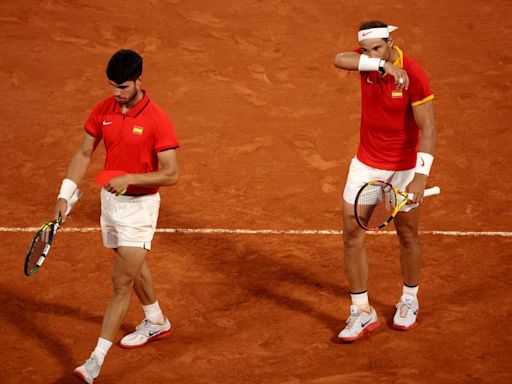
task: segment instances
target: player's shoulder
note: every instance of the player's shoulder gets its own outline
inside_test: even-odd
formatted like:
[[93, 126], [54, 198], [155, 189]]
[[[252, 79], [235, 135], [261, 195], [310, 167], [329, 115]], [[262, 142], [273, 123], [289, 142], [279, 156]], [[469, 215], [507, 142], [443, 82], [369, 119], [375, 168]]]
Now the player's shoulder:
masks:
[[408, 73], [411, 72], [418, 72], [423, 73], [425, 72], [423, 67], [416, 58], [408, 55], [403, 54], [403, 67]]
[[166, 122], [170, 122], [170, 119], [168, 113], [158, 104], [157, 103], [150, 99], [150, 101], [147, 106], [149, 114], [156, 123]]

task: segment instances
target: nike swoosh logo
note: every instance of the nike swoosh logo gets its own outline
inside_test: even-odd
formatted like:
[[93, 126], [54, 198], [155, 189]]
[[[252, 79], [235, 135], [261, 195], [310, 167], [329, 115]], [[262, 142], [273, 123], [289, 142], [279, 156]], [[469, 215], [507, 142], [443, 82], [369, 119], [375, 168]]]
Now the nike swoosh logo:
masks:
[[374, 83], [369, 79], [369, 78], [368, 76], [366, 79], [367, 83], [372, 84]]
[[112, 121], [108, 122], [109, 121], [103, 121], [103, 125], [109, 125], [113, 123]]
[[425, 164], [424, 160], [420, 155], [421, 162], [422, 162], [421, 166], [425, 166]]
[[368, 320], [368, 321], [364, 323], [361, 321], [361, 325], [363, 328], [369, 323], [373, 320], [372, 319]]
[[149, 332], [149, 336], [152, 337], [154, 335], [159, 333], [161, 331], [155, 331], [153, 332]]
[[374, 31], [369, 31], [367, 32], [363, 32], [362, 35], [365, 36], [372, 33]]

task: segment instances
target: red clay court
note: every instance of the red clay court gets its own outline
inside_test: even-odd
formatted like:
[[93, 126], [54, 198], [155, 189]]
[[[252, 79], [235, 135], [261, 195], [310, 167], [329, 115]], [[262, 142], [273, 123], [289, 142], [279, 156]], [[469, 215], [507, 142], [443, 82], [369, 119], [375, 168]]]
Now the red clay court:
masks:
[[[122, 47], [138, 50], [145, 59], [144, 89], [172, 117], [182, 144], [179, 154], [182, 178], [176, 187], [163, 189], [159, 228], [149, 257], [159, 300], [174, 326], [170, 338], [133, 351], [112, 347], [97, 383], [263, 383], [267, 384], [404, 383], [491, 383], [512, 381], [510, 350], [512, 221], [510, 217], [512, 140], [509, 119], [512, 107], [511, 9], [505, 1], [397, 1], [387, 4], [365, 1], [204, 1], [162, 0], [113, 2], [70, 0], [21, 1], [5, 0], [0, 3], [0, 61], [2, 136], [1, 144], [4, 203], [1, 208], [0, 236], [4, 257], [0, 283], [2, 383], [75, 383], [72, 371], [94, 347], [110, 292], [111, 253], [102, 247], [99, 226], [99, 191], [92, 180], [102, 165], [103, 149], [98, 152], [83, 184], [85, 195], [58, 237], [42, 270], [29, 279], [22, 274], [23, 259], [34, 228], [48, 220], [68, 161], [81, 141], [84, 121], [95, 103], [109, 95], [104, 69], [112, 53]], [[334, 70], [333, 59], [338, 52], [357, 47], [356, 31], [361, 20], [380, 19], [401, 28], [393, 34], [396, 44], [420, 61], [429, 75], [434, 92], [438, 142], [430, 184], [441, 186], [442, 194], [425, 202], [422, 214], [424, 261], [420, 294], [422, 322], [411, 332], [394, 332], [390, 323], [401, 288], [397, 240], [387, 233], [367, 238], [370, 261], [370, 298], [384, 324], [370, 336], [350, 345], [340, 345], [335, 339], [347, 316], [350, 297], [342, 266], [341, 197], [345, 178], [358, 141], [360, 96], [358, 74]], [[135, 298], [118, 338], [141, 321], [143, 313]]]

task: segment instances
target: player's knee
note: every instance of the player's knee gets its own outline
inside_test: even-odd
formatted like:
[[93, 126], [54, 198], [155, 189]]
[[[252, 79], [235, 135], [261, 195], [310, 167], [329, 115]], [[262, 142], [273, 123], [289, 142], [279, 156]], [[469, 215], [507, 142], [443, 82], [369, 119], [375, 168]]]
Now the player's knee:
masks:
[[398, 238], [401, 245], [405, 247], [409, 247], [417, 245], [419, 242], [419, 238], [417, 228], [407, 226], [398, 230], [397, 231]]
[[360, 228], [356, 227], [347, 227], [343, 229], [343, 238], [344, 246], [347, 247], [355, 247], [362, 246], [364, 242], [364, 231], [360, 230]]
[[125, 276], [113, 276], [112, 279], [113, 288], [113, 292], [114, 296], [125, 296], [130, 294], [133, 286], [133, 278], [129, 278]]

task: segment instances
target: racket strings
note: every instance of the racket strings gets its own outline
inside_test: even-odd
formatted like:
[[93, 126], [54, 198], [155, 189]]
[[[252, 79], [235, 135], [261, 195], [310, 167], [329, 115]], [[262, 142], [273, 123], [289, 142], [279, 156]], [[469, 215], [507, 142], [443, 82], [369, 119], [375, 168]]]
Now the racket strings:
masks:
[[39, 266], [38, 263], [41, 256], [44, 252], [46, 247], [51, 241], [53, 237], [53, 233], [55, 224], [54, 222], [50, 222], [40, 229], [34, 239], [31, 247], [28, 254], [26, 262], [26, 273], [33, 271], [35, 268]]
[[359, 194], [356, 206], [356, 212], [358, 220], [365, 227], [369, 229], [377, 229], [387, 222], [388, 219], [392, 214], [397, 204], [396, 196], [393, 190], [388, 184], [379, 182], [377, 183], [369, 184], [364, 187]]
[[29, 271], [33, 270], [35, 268], [40, 257], [43, 253], [45, 247], [47, 243], [42, 239], [38, 238], [33, 246], [31, 250], [30, 257], [28, 258], [27, 269]]

